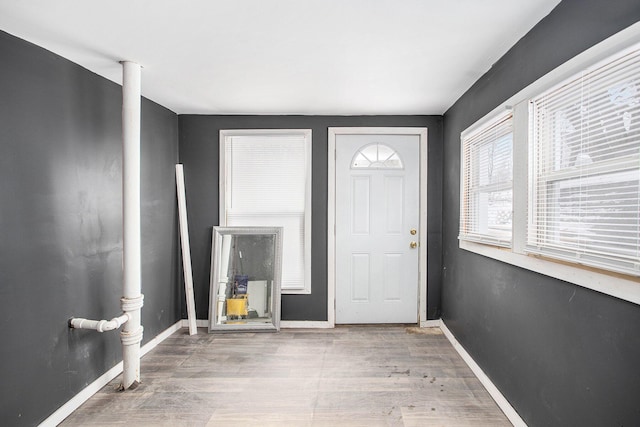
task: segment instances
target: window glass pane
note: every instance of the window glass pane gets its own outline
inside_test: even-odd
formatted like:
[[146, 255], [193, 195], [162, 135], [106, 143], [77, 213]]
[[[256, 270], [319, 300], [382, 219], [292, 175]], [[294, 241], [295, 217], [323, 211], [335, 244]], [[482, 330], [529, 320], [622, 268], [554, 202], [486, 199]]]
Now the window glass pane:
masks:
[[637, 256], [638, 241], [637, 224], [638, 210], [637, 199], [640, 188], [637, 177], [627, 172], [621, 173], [600, 175], [590, 182], [579, 179], [554, 182], [550, 185], [549, 198], [550, 199], [546, 232], [549, 236], [549, 243], [580, 251], [598, 252], [608, 248], [612, 254], [628, 257]]
[[528, 237], [528, 251], [622, 272], [638, 274], [640, 270], [640, 95], [640, 51], [636, 48], [584, 72], [532, 100], [531, 105], [532, 136], [530, 154], [531, 173], [530, 210]]
[[512, 190], [490, 192], [486, 195], [487, 199], [487, 232], [491, 234], [506, 240], [510, 239], [512, 223]]
[[463, 173], [461, 196], [460, 239], [482, 242], [503, 246], [511, 246], [513, 198], [512, 184], [513, 166], [513, 152], [512, 113], [505, 113], [472, 133], [464, 135], [462, 139]]
[[403, 165], [402, 161], [397, 153], [390, 147], [384, 144], [374, 143], [360, 148], [353, 158], [351, 166], [352, 168], [365, 169], [402, 169]]
[[225, 137], [225, 220], [227, 226], [276, 226], [283, 227], [283, 251], [282, 290], [306, 289], [307, 250], [306, 211], [309, 198], [308, 192], [310, 156], [309, 141], [304, 133], [295, 133], [289, 134], [267, 134], [253, 133]]
[[303, 211], [305, 204], [306, 174], [306, 150], [303, 136], [296, 137], [276, 136], [233, 136], [226, 146], [229, 169], [229, 176], [232, 188], [229, 208], [244, 211]]

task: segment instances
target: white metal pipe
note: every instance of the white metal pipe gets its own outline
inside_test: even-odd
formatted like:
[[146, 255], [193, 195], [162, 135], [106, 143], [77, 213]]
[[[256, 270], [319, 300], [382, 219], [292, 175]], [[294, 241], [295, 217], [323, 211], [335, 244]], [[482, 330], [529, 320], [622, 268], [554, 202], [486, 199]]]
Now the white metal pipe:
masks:
[[141, 204], [140, 190], [141, 186], [140, 137], [141, 103], [141, 66], [135, 63], [123, 61], [123, 94], [122, 117], [123, 147], [123, 174], [122, 178], [123, 192], [123, 296], [120, 301], [124, 314], [111, 320], [92, 320], [81, 318], [71, 318], [68, 325], [73, 328], [91, 329], [102, 332], [116, 329], [124, 325], [120, 335], [123, 348], [123, 376], [122, 389], [135, 388], [140, 380], [140, 345], [144, 331], [141, 322], [141, 309], [143, 305], [143, 296], [141, 292], [141, 218], [140, 214]]
[[125, 323], [120, 335], [123, 346], [123, 379], [122, 388], [127, 389], [137, 386], [140, 380], [140, 345], [143, 331], [141, 320], [140, 310], [143, 304], [143, 297], [141, 293], [141, 225], [140, 208], [141, 204], [140, 191], [141, 172], [140, 149], [141, 91], [141, 65], [128, 61], [123, 61], [123, 94], [122, 117], [123, 145], [123, 286], [122, 310], [129, 316], [129, 321]]
[[123, 99], [122, 114], [123, 148], [123, 230], [124, 256], [123, 260], [124, 276], [124, 298], [137, 297], [140, 293], [141, 267], [141, 233], [140, 200], [140, 118], [141, 107], [140, 96], [141, 91], [140, 78], [140, 65], [130, 62], [123, 62]]
[[103, 332], [112, 330], [117, 329], [124, 324], [129, 320], [129, 315], [125, 313], [108, 321], [106, 320], [93, 320], [81, 318], [74, 318], [70, 319], [69, 323], [70, 327], [78, 329], [88, 329], [95, 330], [99, 332]]

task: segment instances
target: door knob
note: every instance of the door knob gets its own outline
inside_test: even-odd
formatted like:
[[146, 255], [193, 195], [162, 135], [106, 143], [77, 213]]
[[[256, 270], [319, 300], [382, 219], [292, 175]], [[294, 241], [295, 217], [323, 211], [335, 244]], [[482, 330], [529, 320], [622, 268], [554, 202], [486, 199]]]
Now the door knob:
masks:
[[411, 229], [410, 232], [411, 235], [416, 235], [417, 231], [416, 229]]
[[413, 241], [410, 244], [410, 248], [414, 249], [418, 246], [417, 242]]

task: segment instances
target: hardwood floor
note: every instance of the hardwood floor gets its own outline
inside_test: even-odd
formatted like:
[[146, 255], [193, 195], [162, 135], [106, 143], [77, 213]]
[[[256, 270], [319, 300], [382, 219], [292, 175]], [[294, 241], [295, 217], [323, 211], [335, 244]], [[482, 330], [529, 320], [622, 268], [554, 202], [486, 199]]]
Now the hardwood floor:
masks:
[[178, 331], [144, 357], [141, 362], [142, 382], [136, 390], [121, 392], [115, 391], [122, 378], [117, 378], [95, 395], [60, 425], [69, 426], [311, 426], [511, 426], [509, 422], [483, 387], [439, 330], [396, 326], [350, 326], [331, 329], [288, 329], [275, 333], [208, 334], [202, 329], [195, 336], [189, 336], [186, 329]]

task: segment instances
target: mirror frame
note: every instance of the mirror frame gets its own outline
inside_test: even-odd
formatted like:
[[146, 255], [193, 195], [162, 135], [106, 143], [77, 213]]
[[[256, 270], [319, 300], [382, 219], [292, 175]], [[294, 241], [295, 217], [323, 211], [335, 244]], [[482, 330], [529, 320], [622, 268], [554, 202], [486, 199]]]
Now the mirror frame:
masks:
[[[209, 311], [209, 333], [216, 332], [229, 332], [252, 331], [277, 332], [280, 328], [281, 290], [282, 258], [282, 227], [271, 227], [237, 226], [232, 227], [214, 226], [212, 236]], [[237, 235], [248, 236], [253, 235], [266, 236], [274, 236], [273, 282], [271, 288], [271, 323], [254, 323], [250, 322], [243, 324], [216, 324], [218, 307], [219, 279], [221, 266], [218, 260], [222, 251], [222, 243], [224, 235]]]

